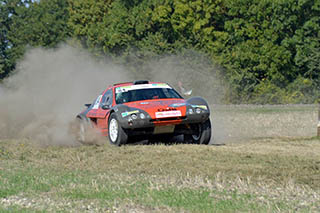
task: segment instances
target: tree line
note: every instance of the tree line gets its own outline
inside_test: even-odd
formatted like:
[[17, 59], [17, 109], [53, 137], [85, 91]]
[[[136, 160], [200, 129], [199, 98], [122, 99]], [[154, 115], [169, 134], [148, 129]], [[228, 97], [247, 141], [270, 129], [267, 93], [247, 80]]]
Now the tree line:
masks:
[[164, 54], [177, 54], [187, 49], [199, 52], [209, 58], [213, 67], [220, 66], [219, 75], [228, 86], [224, 101], [230, 103], [313, 103], [320, 98], [320, 0], [314, 0], [39, 0], [1, 0], [0, 8], [0, 79], [7, 77], [15, 68], [17, 62], [29, 47], [36, 47], [55, 48], [60, 42], [68, 42], [85, 48], [98, 57], [108, 55], [136, 65], [147, 59], [160, 57]]

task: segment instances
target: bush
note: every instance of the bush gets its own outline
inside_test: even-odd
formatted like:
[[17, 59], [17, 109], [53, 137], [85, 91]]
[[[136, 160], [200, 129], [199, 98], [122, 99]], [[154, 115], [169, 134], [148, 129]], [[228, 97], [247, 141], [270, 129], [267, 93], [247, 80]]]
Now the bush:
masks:
[[320, 92], [316, 83], [316, 82], [313, 81], [309, 79], [299, 76], [296, 80], [287, 86], [286, 102], [289, 103], [313, 103], [317, 102], [320, 96]]
[[285, 90], [275, 85], [269, 81], [264, 81], [255, 87], [252, 98], [250, 102], [256, 104], [284, 104], [286, 101], [286, 97], [285, 99], [286, 94]]

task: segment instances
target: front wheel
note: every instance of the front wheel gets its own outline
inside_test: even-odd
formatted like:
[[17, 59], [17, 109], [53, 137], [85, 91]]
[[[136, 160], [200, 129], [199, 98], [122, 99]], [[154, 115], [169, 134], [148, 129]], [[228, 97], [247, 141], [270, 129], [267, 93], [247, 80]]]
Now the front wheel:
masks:
[[117, 119], [115, 114], [111, 114], [108, 123], [108, 134], [110, 143], [114, 145], [121, 146], [121, 145], [126, 143], [128, 139], [128, 137], [126, 133], [120, 125]]
[[209, 144], [211, 137], [211, 124], [210, 119], [207, 119], [204, 123], [194, 124], [193, 123], [192, 127], [194, 131], [194, 134], [188, 134], [184, 135], [185, 139], [185, 141], [190, 142], [196, 144], [202, 144], [206, 145]]

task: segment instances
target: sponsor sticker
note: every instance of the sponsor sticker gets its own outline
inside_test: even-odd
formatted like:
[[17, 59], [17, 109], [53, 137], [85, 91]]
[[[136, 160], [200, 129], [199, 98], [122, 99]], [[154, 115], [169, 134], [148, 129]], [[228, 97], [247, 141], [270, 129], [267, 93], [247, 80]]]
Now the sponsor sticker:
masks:
[[163, 118], [172, 117], [176, 117], [181, 116], [181, 111], [177, 110], [175, 111], [168, 111], [156, 112], [155, 114], [156, 118]]
[[102, 98], [102, 95], [98, 96], [98, 97], [95, 102], [93, 107], [91, 108], [94, 109], [98, 109], [100, 102]]
[[199, 108], [207, 110], [207, 106], [205, 105], [192, 105], [192, 107], [197, 108]]
[[153, 88], [170, 88], [168, 89], [172, 88], [168, 85], [163, 83], [158, 83], [156, 84], [149, 84], [133, 85], [125, 86], [121, 87], [117, 87], [115, 92], [118, 93], [126, 92], [132, 90], [146, 89]]
[[185, 103], [176, 103], [169, 105], [172, 107], [179, 107], [184, 106], [187, 104]]
[[121, 113], [122, 117], [125, 117], [132, 114], [140, 112], [137, 110], [134, 111], [126, 112]]

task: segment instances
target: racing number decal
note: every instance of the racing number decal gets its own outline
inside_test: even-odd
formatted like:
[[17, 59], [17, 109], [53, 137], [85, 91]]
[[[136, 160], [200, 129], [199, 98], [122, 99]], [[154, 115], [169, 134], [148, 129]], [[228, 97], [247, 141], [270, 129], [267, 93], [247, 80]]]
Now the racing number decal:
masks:
[[172, 117], [176, 117], [181, 116], [181, 111], [177, 110], [173, 111], [169, 111], [155, 112], [156, 119], [157, 118], [161, 118]]

